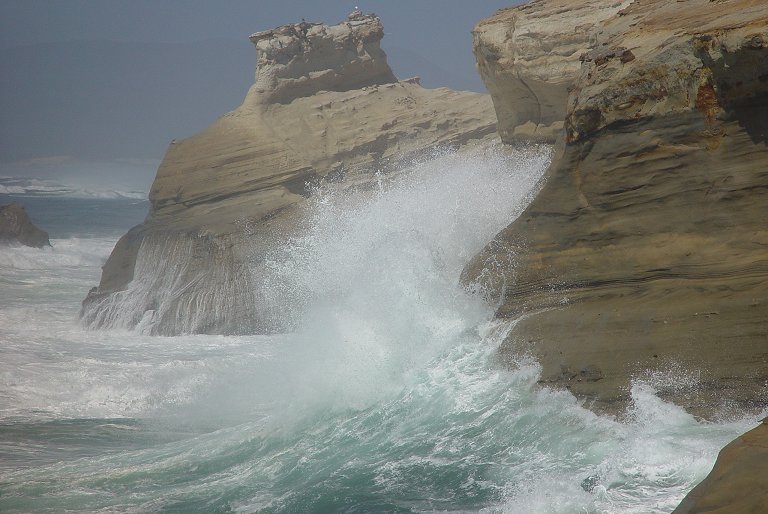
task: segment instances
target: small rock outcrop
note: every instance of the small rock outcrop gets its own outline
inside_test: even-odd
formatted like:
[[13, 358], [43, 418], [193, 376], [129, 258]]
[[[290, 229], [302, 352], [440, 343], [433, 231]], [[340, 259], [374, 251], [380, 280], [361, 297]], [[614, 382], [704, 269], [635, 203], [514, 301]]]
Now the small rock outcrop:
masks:
[[[594, 24], [580, 38], [587, 48], [575, 62], [579, 62], [566, 102], [558, 104], [564, 124], [545, 184], [531, 205], [466, 267], [463, 280], [479, 283], [498, 307], [497, 317], [522, 319], [500, 351], [503, 358], [522, 353], [534, 354], [542, 364], [542, 383], [566, 387], [596, 409], [619, 413], [630, 403], [630, 382], [644, 377], [659, 382], [659, 394], [703, 417], [731, 409], [759, 410], [768, 405], [768, 211], [768, 3], [748, 0], [671, 2], [659, 0], [561, 2], [534, 0], [525, 6], [498, 14], [496, 33], [540, 40], [527, 55], [536, 63], [545, 47], [554, 53], [572, 40], [531, 21], [531, 13], [561, 9], [562, 18], [583, 19], [575, 14], [582, 9], [614, 14]], [[510, 75], [527, 76], [522, 56], [501, 54], [495, 62], [505, 63]], [[685, 377], [678, 380], [656, 380], [665, 373]], [[552, 77], [553, 87], [564, 89], [559, 77]], [[575, 54], [568, 50], [567, 63], [574, 64]], [[508, 86], [489, 82], [489, 90]], [[504, 76], [501, 70], [486, 80]], [[491, 37], [486, 28], [480, 41]], [[519, 44], [508, 51], [523, 52]]]
[[397, 81], [379, 44], [384, 32], [378, 17], [357, 12], [335, 26], [304, 22], [253, 34], [250, 39], [256, 45], [258, 60], [255, 82], [240, 107], [220, 118], [202, 133], [170, 144], [150, 191], [151, 212], [143, 224], [131, 230], [117, 244], [103, 270], [101, 282], [83, 302], [82, 319], [90, 327], [136, 328], [152, 334], [265, 332], [273, 329], [268, 305], [259, 299], [258, 272], [265, 250], [294, 231], [301, 206], [318, 184], [337, 183], [340, 187], [361, 188], [375, 180], [376, 173], [394, 170], [399, 164], [440, 146], [461, 146], [478, 141], [495, 139], [495, 115], [490, 98], [482, 94], [422, 88], [416, 79]]
[[768, 420], [764, 420], [758, 427], [741, 436], [726, 446], [720, 453], [713, 469], [707, 477], [688, 494], [672, 514], [723, 514], [752, 513], [757, 514], [765, 512], [768, 505], [768, 489], [766, 485], [768, 474]]
[[19, 244], [32, 247], [40, 248], [50, 245], [48, 233], [40, 229], [32, 223], [25, 209], [21, 204], [15, 203], [0, 206], [0, 243], [7, 244]]

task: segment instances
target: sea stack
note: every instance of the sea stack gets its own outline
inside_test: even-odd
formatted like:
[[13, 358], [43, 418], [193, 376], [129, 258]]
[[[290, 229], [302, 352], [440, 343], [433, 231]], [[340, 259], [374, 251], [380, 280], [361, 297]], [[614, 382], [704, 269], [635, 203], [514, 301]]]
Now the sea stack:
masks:
[[[749, 0], [668, 2], [664, 0], [567, 2], [562, 0], [538, 0], [500, 12], [476, 26], [475, 50], [483, 77], [493, 95], [505, 141], [526, 140], [531, 122], [537, 132], [563, 120], [555, 153], [545, 184], [533, 203], [465, 268], [464, 281], [477, 283], [498, 306], [498, 318], [522, 318], [499, 352], [503, 360], [524, 352], [536, 356], [542, 365], [541, 383], [567, 388], [597, 411], [620, 413], [629, 405], [632, 380], [674, 373], [678, 380], [656, 380], [659, 395], [703, 417], [725, 412], [759, 411], [768, 405], [768, 99], [768, 4]], [[564, 73], [543, 74], [548, 61], [556, 64]], [[532, 97], [524, 85], [548, 95]], [[537, 119], [530, 112], [550, 113]], [[574, 30], [572, 19], [584, 24]]]
[[4, 205], [0, 205], [0, 243], [7, 244], [18, 244], [37, 248], [41, 248], [50, 245], [48, 233], [40, 229], [32, 223], [25, 209], [21, 204], [15, 203]]
[[264, 250], [294, 231], [301, 206], [316, 185], [333, 182], [345, 187], [363, 187], [380, 174], [397, 168], [398, 164], [442, 146], [458, 147], [474, 142], [495, 139], [496, 116], [488, 95], [420, 87], [417, 79], [397, 81], [379, 45], [384, 33], [379, 17], [355, 12], [338, 25], [303, 22], [253, 34], [250, 38], [258, 53], [255, 80], [242, 105], [197, 135], [171, 144], [158, 170], [149, 195], [151, 206], [148, 218], [120, 239], [103, 269], [101, 281], [83, 302], [82, 319], [88, 327], [138, 328], [149, 334], [216, 333], [255, 333], [273, 330], [271, 315], [260, 302], [257, 276]]

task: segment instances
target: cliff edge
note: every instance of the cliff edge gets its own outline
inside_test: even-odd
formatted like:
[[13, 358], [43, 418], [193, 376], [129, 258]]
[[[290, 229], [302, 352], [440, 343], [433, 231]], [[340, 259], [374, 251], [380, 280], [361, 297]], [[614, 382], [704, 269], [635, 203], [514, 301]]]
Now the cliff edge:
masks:
[[203, 132], [184, 140], [171, 142], [148, 195], [152, 206], [146, 221], [121, 238], [104, 267], [100, 284], [83, 300], [82, 319], [90, 327], [136, 328], [149, 334], [214, 333], [252, 333], [275, 330], [269, 305], [260, 300], [257, 274], [266, 249], [295, 230], [301, 206], [319, 184], [338, 183], [340, 187], [359, 188], [376, 180], [376, 174], [395, 170], [400, 163], [440, 146], [458, 147], [495, 136], [495, 114], [488, 95], [420, 87], [416, 78], [397, 82], [378, 43], [384, 34], [379, 17], [355, 12], [339, 25], [302, 22], [251, 35], [257, 54], [255, 81], [241, 106], [220, 118]]
[[631, 0], [608, 2], [601, 0], [587, 0], [576, 2], [569, 0], [550, 0], [546, 1], [532, 1], [520, 6], [504, 9], [478, 23], [473, 32], [473, 47], [478, 70], [492, 98], [498, 117], [498, 130], [502, 141], [509, 144], [517, 142], [554, 142], [563, 128], [569, 91], [575, 86], [581, 70], [580, 56], [592, 47], [596, 28], [629, 4]]
[[[506, 73], [484, 74], [490, 91], [514, 91], [519, 76], [529, 76], [520, 46], [505, 42], [538, 37], [528, 60], [539, 60], [542, 48], [571, 48], [572, 35], [561, 42], [557, 26], [537, 33], [541, 20], [531, 14], [560, 9], [560, 19], [583, 19], [577, 14], [587, 8], [599, 19], [578, 37], [586, 46], [582, 55], [549, 56], [578, 68], [565, 101], [557, 105], [563, 112], [563, 127], [546, 183], [531, 205], [466, 267], [463, 280], [477, 283], [498, 306], [498, 318], [522, 318], [499, 352], [509, 362], [522, 352], [534, 355], [542, 364], [541, 382], [569, 389], [597, 410], [621, 413], [631, 400], [631, 382], [642, 378], [657, 386], [658, 394], [703, 417], [732, 410], [759, 411], [768, 405], [768, 189], [768, 4], [751, 0], [667, 2], [662, 0], [571, 2], [535, 0], [523, 7], [503, 11], [489, 22], [481, 22], [476, 31], [477, 54], [508, 48], [494, 62], [505, 63]], [[501, 124], [508, 123], [512, 134], [526, 119], [508, 118], [498, 102], [517, 103], [507, 108], [520, 112], [529, 97], [494, 97]], [[564, 91], [559, 76], [552, 77], [552, 87]]]

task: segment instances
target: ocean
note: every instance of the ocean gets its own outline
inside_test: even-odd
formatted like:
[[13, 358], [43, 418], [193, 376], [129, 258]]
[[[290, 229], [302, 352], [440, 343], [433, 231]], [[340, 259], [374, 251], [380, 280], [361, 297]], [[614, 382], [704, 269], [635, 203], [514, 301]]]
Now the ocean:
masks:
[[0, 194], [0, 203], [21, 202], [37, 225], [50, 233], [52, 248], [0, 247], [0, 512], [311, 512], [667, 513], [711, 470], [720, 447], [758, 423], [754, 415], [705, 423], [656, 396], [653, 382], [634, 381], [630, 414], [621, 421], [592, 413], [568, 392], [539, 386], [537, 362], [521, 357], [512, 370], [502, 368], [493, 360], [496, 349], [515, 324], [493, 320], [494, 308], [458, 283], [463, 265], [522, 210], [538, 187], [550, 154], [544, 148], [470, 155], [438, 154], [396, 181], [384, 181], [370, 195], [355, 198], [333, 189], [316, 191], [299, 232], [270, 253], [260, 284], [267, 299], [283, 306], [295, 329], [283, 334], [242, 336], [183, 335], [175, 337], [147, 336], [140, 331], [87, 329], [78, 320], [80, 304], [118, 238], [147, 215], [148, 203], [134, 198], [82, 198], [33, 194]]

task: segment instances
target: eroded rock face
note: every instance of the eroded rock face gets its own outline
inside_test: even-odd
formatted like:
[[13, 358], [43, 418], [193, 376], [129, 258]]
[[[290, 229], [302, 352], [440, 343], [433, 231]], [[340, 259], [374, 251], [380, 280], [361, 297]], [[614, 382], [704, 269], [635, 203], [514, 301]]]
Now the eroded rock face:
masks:
[[768, 489], [765, 485], [768, 474], [768, 420], [764, 420], [758, 427], [734, 440], [721, 451], [711, 473], [697, 486], [690, 492], [672, 514], [697, 514], [702, 513], [717, 514], [760, 513], [765, 511], [768, 504]]
[[702, 416], [729, 409], [760, 409], [768, 405], [768, 150], [768, 5], [763, 2], [733, 0], [724, 2], [635, 0], [594, 29], [593, 50], [587, 52], [568, 101], [563, 136], [544, 188], [523, 214], [494, 240], [465, 270], [465, 281], [480, 281], [493, 301], [499, 301], [498, 317], [526, 316], [500, 351], [504, 358], [528, 351], [542, 361], [542, 382], [566, 387], [598, 409], [620, 413], [630, 400], [630, 381], [645, 378], [658, 385], [660, 394]]
[[48, 233], [35, 226], [30, 219], [23, 206], [17, 203], [13, 203], [0, 206], [0, 243], [11, 244], [19, 244], [32, 247], [39, 248], [50, 245]]
[[533, 0], [521, 6], [501, 10], [493, 16], [478, 23], [474, 30], [474, 51], [479, 71], [493, 100], [498, 118], [498, 132], [505, 143], [526, 141], [553, 142], [562, 130], [569, 90], [575, 85], [581, 69], [580, 57], [593, 47], [597, 27], [629, 4], [631, 0], [607, 2], [603, 0]]
[[253, 100], [286, 103], [296, 98], [308, 96], [319, 91], [347, 91], [367, 86], [391, 83], [397, 80], [386, 62], [386, 56], [379, 46], [384, 34], [383, 26], [377, 16], [352, 13], [346, 21], [334, 26], [305, 22], [283, 26], [272, 30], [254, 33], [250, 38], [256, 47], [258, 60]]
[[240, 108], [221, 117], [204, 132], [170, 145], [150, 191], [151, 213], [144, 224], [131, 230], [119, 241], [104, 268], [100, 284], [84, 300], [82, 317], [87, 326], [135, 328], [154, 334], [205, 333], [250, 333], [274, 330], [269, 313], [259, 310], [257, 275], [264, 250], [294, 231], [302, 204], [317, 184], [338, 183], [340, 187], [363, 188], [374, 179], [374, 173], [396, 170], [399, 164], [442, 145], [455, 147], [495, 138], [495, 116], [489, 96], [443, 89], [424, 90], [416, 80], [396, 81], [378, 45], [383, 33], [378, 18], [357, 13], [339, 25], [298, 24], [252, 35], [259, 57], [256, 79]]

